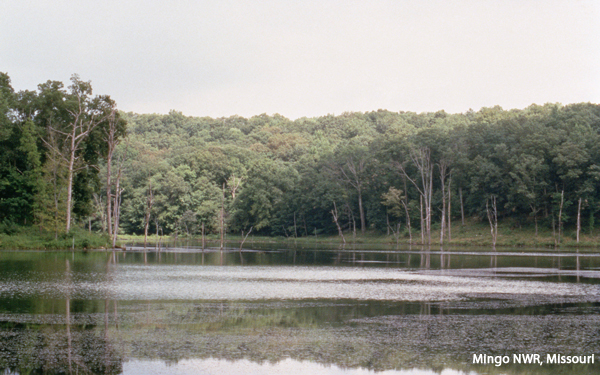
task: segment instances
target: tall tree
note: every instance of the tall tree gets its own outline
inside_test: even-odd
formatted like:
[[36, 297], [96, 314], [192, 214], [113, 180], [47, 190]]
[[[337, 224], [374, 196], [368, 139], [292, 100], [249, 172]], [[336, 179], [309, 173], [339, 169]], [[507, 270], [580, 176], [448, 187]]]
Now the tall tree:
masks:
[[[44, 143], [63, 160], [66, 165], [67, 192], [66, 205], [66, 231], [69, 232], [71, 227], [73, 188], [74, 176], [78, 170], [88, 167], [84, 162], [83, 154], [85, 143], [94, 129], [109, 117], [113, 107], [113, 103], [108, 96], [100, 96], [92, 97], [92, 90], [91, 83], [80, 80], [79, 76], [73, 75], [71, 79], [72, 83], [69, 87], [66, 110], [70, 116], [67, 124], [48, 123], [48, 138], [44, 139]], [[51, 137], [60, 138], [62, 145], [50, 141]]]
[[418, 173], [418, 177], [414, 178], [408, 172], [406, 162], [396, 162], [395, 164], [404, 177], [413, 184], [419, 193], [423, 203], [422, 216], [424, 212], [425, 235], [428, 239], [428, 243], [431, 244], [431, 214], [433, 183], [433, 176], [434, 164], [431, 158], [431, 149], [426, 145], [421, 147], [411, 147], [409, 151], [409, 156], [412, 163], [417, 169]]

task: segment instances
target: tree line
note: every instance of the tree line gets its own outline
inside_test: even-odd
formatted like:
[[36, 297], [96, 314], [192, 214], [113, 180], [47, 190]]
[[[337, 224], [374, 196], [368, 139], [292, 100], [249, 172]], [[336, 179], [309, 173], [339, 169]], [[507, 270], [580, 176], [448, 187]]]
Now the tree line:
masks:
[[[41, 232], [53, 232], [56, 238], [60, 234], [69, 233], [73, 224], [81, 224], [86, 218], [90, 222], [97, 213], [92, 203], [92, 198], [99, 190], [102, 184], [100, 179], [102, 166], [109, 169], [106, 202], [119, 201], [118, 182], [116, 186], [117, 191], [113, 193], [115, 187], [110, 178], [110, 169], [112, 152], [126, 132], [126, 123], [117, 110], [115, 102], [107, 95], [93, 95], [91, 83], [74, 74], [68, 87], [59, 81], [49, 81], [39, 84], [36, 91], [27, 90], [15, 92], [6, 73], [0, 73], [0, 230], [10, 234], [17, 225], [37, 225]], [[113, 224], [118, 227], [118, 220]]]
[[[91, 85], [74, 76], [68, 89], [55, 80], [39, 85], [37, 91], [13, 92], [8, 75], [2, 75], [0, 93], [0, 219], [4, 224], [35, 225], [54, 231], [68, 231], [70, 223], [109, 233], [157, 233], [181, 236], [204, 233], [254, 233], [273, 236], [299, 237], [327, 234], [353, 235], [357, 233], [376, 232], [404, 236], [415, 242], [450, 241], [454, 224], [477, 219], [488, 223], [493, 237], [499, 220], [515, 227], [529, 227], [533, 231], [552, 230], [558, 242], [566, 229], [593, 232], [600, 205], [598, 186], [600, 178], [600, 106], [592, 103], [532, 105], [524, 109], [504, 110], [497, 106], [459, 114], [376, 111], [347, 113], [291, 120], [277, 114], [242, 117], [190, 117], [174, 110], [167, 115], [122, 113], [108, 96], [91, 96]], [[433, 231], [441, 237], [432, 239]]]

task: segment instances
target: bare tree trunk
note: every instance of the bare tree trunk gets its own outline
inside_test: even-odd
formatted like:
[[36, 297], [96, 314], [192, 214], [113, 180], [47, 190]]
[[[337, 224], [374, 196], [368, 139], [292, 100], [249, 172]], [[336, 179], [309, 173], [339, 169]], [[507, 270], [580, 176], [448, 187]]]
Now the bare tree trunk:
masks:
[[440, 244], [443, 245], [445, 228], [446, 224], [445, 220], [446, 216], [446, 189], [445, 185], [447, 173], [447, 168], [448, 170], [447, 164], [442, 160], [438, 165], [440, 176], [441, 187], [442, 197], [441, 223], [440, 230]]
[[53, 188], [54, 190], [53, 194], [55, 210], [54, 220], [55, 232], [55, 239], [59, 238], [58, 237], [59, 217], [59, 203], [58, 180], [58, 172], [57, 170], [58, 166], [54, 164], [53, 169], [53, 173], [54, 177], [53, 182]]
[[387, 236], [391, 235], [390, 234], [390, 231], [389, 216], [386, 210], [386, 216], [387, 232]]
[[68, 166], [68, 170], [67, 179], [68, 183], [67, 188], [67, 199], [66, 222], [66, 232], [69, 233], [71, 225], [72, 201], [72, 190], [74, 170], [75, 154], [76, 149], [75, 148], [75, 137], [73, 133], [72, 139], [70, 156]]
[[400, 163], [396, 163], [396, 165], [400, 170], [405, 178], [408, 179], [419, 192], [421, 196], [421, 205], [424, 204], [425, 216], [425, 229], [429, 244], [431, 244], [431, 208], [432, 198], [433, 176], [433, 165], [431, 162], [431, 150], [427, 147], [422, 147], [420, 148], [411, 150], [410, 155], [412, 161], [419, 171], [421, 182], [420, 184], [410, 177], [406, 171], [405, 166]]
[[296, 239], [298, 237], [297, 232], [296, 217], [296, 212], [294, 212], [294, 235]]
[[307, 227], [305, 219], [305, 216], [303, 212], [302, 216], [305, 232], [305, 236], [308, 236]]
[[355, 242], [356, 238], [356, 222], [354, 217], [353, 212], [351, 208], [349, 203], [346, 203], [346, 207], [349, 221], [348, 226], [349, 224], [349, 228], [352, 228], [353, 239]]
[[223, 183], [222, 198], [222, 202], [220, 222], [221, 237], [220, 248], [222, 249], [224, 245], [224, 210], [225, 190], [225, 183]]
[[[42, 139], [46, 146], [62, 158], [67, 163], [67, 191], [66, 214], [66, 232], [70, 231], [72, 219], [72, 197], [73, 180], [75, 172], [80, 169], [80, 163], [75, 164], [81, 157], [77, 154], [81, 149], [83, 141], [87, 138], [94, 128], [107, 119], [114, 111], [114, 103], [104, 101], [103, 104], [113, 105], [113, 110], [110, 114], [105, 111], [101, 112], [91, 106], [89, 96], [92, 92], [90, 83], [80, 82], [77, 76], [72, 77], [73, 84], [71, 87], [72, 94], [77, 100], [77, 108], [73, 110], [66, 109], [72, 117], [69, 130], [65, 131], [55, 128], [51, 125], [48, 126], [49, 139]], [[60, 148], [54, 141], [54, 136], [59, 134], [63, 136], [63, 144], [65, 148]]]
[[492, 207], [491, 211], [488, 204], [488, 200], [486, 200], [486, 207], [487, 215], [490, 225], [491, 229], [492, 241], [494, 250], [495, 249], [497, 238], [497, 213], [496, 198], [493, 194], [491, 197]]
[[335, 202], [333, 202], [334, 206], [334, 209], [330, 211], [333, 217], [333, 220], [335, 223], [337, 227], [339, 236], [342, 238], [343, 244], [346, 244], [346, 242], [341, 226], [339, 225], [338, 218], [339, 217], [338, 214], [337, 208]]
[[424, 225], [423, 206], [423, 198], [424, 197], [420, 196], [420, 215], [421, 233], [421, 244], [423, 244], [425, 243], [424, 236]]
[[394, 236], [396, 241], [396, 245], [398, 246], [399, 242], [400, 226], [401, 227], [400, 223], [398, 223], [395, 231], [388, 223], [389, 230], [390, 228]]
[[465, 225], [465, 221], [464, 208], [462, 191], [462, 187], [459, 187], [459, 197], [461, 209], [461, 222], [463, 226]]
[[202, 223], [202, 248], [203, 252], [205, 248], [205, 225], [203, 221]]
[[552, 215], [552, 222], [553, 236], [555, 244], [555, 247], [559, 246], [558, 245], [558, 241], [556, 235], [556, 225], [554, 215]]
[[151, 180], [149, 178], [149, 191], [147, 199], [147, 203], [145, 219], [144, 241], [144, 249], [146, 248], [147, 244], [147, 239], [149, 223], [151, 214], [151, 210], [153, 205], [153, 193], [151, 184]]
[[409, 234], [409, 242], [412, 243], [412, 238], [411, 225], [409, 211], [408, 192], [407, 188], [406, 177], [403, 176], [404, 192], [404, 200], [403, 200], [406, 216], [406, 222]]
[[582, 200], [583, 199], [579, 198], [578, 205], [577, 224], [577, 243], [579, 243], [580, 238], [581, 222], [580, 217]]
[[532, 212], [534, 216], [535, 231], [535, 235], [537, 238], [538, 234], [538, 226], [537, 217], [537, 213], [539, 210], [540, 209], [536, 207], [535, 202], [534, 203], [530, 203], [529, 205], [532, 210]]
[[113, 241], [112, 239], [113, 249], [116, 245], [117, 238], [120, 218], [121, 198], [123, 190], [120, 186], [120, 182], [122, 175], [123, 169], [123, 165], [127, 155], [128, 146], [125, 153], [119, 161], [118, 171], [117, 176], [115, 182], [115, 191], [113, 209], [113, 218], [114, 222], [113, 231]]
[[159, 228], [157, 218], [155, 218], [156, 236], [156, 238], [155, 249], [158, 250], [159, 242]]
[[69, 373], [72, 374], [72, 339], [70, 327], [71, 326], [70, 307], [70, 290], [71, 276], [70, 265], [68, 260], [66, 260], [66, 279], [67, 287], [66, 304], [65, 308], [66, 312], [66, 323], [67, 345], [67, 357], [69, 369]]
[[358, 190], [358, 196], [359, 210], [361, 225], [361, 233], [364, 234], [366, 229], [365, 216], [363, 207], [362, 196], [362, 192], [360, 187], [356, 190]]
[[409, 242], [412, 243], [412, 237], [411, 224], [410, 217], [408, 209], [408, 207], [405, 203], [404, 208], [405, 206], [406, 218], [406, 222], [409, 235]]
[[362, 197], [362, 189], [364, 185], [362, 176], [366, 168], [366, 157], [359, 160], [349, 159], [342, 165], [332, 165], [329, 167], [337, 180], [349, 185], [353, 187], [356, 191], [358, 196], [359, 210], [359, 215], [361, 223], [361, 231], [364, 235], [366, 228], [366, 223]]
[[111, 175], [112, 159], [114, 148], [114, 139], [112, 136], [112, 132], [107, 132], [108, 142], [107, 166], [106, 187], [107, 202], [106, 209], [106, 216], [108, 232], [109, 237], [112, 238], [112, 210], [111, 206], [112, 198], [112, 188]]
[[561, 198], [559, 210], [558, 225], [558, 241], [559, 245], [561, 243], [562, 233], [562, 212], [564, 200], [564, 187], [561, 192]]
[[450, 244], [451, 240], [451, 185], [452, 179], [451, 174], [449, 179], [448, 186], [448, 212], [447, 216], [448, 228], [448, 241]]
[[[252, 231], [253, 227], [250, 227], [250, 229], [243, 238], [242, 242], [241, 242], [239, 251], [241, 252], [242, 250], [243, 245], [246, 240], [248, 236]], [[244, 236], [243, 230], [242, 232], [242, 236]]]
[[428, 173], [428, 178], [429, 189], [428, 198], [426, 202], [427, 218], [426, 216], [427, 221], [428, 243], [431, 246], [431, 223], [432, 219], [431, 214], [432, 216], [431, 210], [432, 198], [433, 176], [433, 166], [430, 161], [430, 153], [428, 149], [427, 156], [427, 162], [430, 167]]
[[120, 176], [116, 180], [116, 185], [114, 205], [114, 221], [113, 234], [112, 245], [114, 249], [115, 248], [118, 235], [119, 222], [120, 216], [121, 194], [123, 190], [120, 186]]
[[444, 207], [441, 212], [441, 216], [440, 235], [440, 245], [443, 245], [445, 228], [446, 223], [445, 222], [445, 207]]
[[148, 228], [149, 226], [149, 217], [145, 224], [144, 233], [144, 249], [146, 249], [147, 245]]

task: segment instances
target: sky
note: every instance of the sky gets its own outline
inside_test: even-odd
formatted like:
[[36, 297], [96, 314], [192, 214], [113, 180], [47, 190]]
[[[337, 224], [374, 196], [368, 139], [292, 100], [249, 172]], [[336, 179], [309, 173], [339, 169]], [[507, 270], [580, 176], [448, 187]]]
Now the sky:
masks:
[[355, 111], [377, 110], [458, 113], [498, 105], [505, 109], [524, 108], [532, 104], [589, 102], [600, 103], [600, 0], [317, 0], [217, 0], [118, 0], [90, 1], [84, 0], [20, 1], [0, 0], [0, 71], [9, 74], [15, 90], [35, 90], [38, 84], [50, 80], [64, 81], [67, 86], [72, 73], [91, 81], [95, 94], [109, 94], [116, 102], [120, 110], [141, 113], [165, 113], [175, 110], [189, 116], [228, 117], [278, 113], [292, 119]]

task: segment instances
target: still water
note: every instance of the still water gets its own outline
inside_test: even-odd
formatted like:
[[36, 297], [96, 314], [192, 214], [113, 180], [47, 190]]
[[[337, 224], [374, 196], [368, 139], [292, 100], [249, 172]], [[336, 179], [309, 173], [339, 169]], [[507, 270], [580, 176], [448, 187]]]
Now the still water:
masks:
[[[236, 249], [199, 248], [177, 244], [159, 251], [132, 246], [125, 252], [34, 252], [18, 251], [0, 252], [0, 374], [56, 373], [93, 374], [375, 374], [595, 374], [600, 372], [600, 253], [545, 250], [511, 250], [394, 248], [360, 245], [353, 247], [293, 246], [274, 244], [247, 244], [243, 251]], [[516, 364], [513, 355], [538, 353], [543, 363], [553, 353], [569, 356], [595, 355], [595, 364]], [[508, 363], [473, 364], [473, 355], [508, 356]]]

